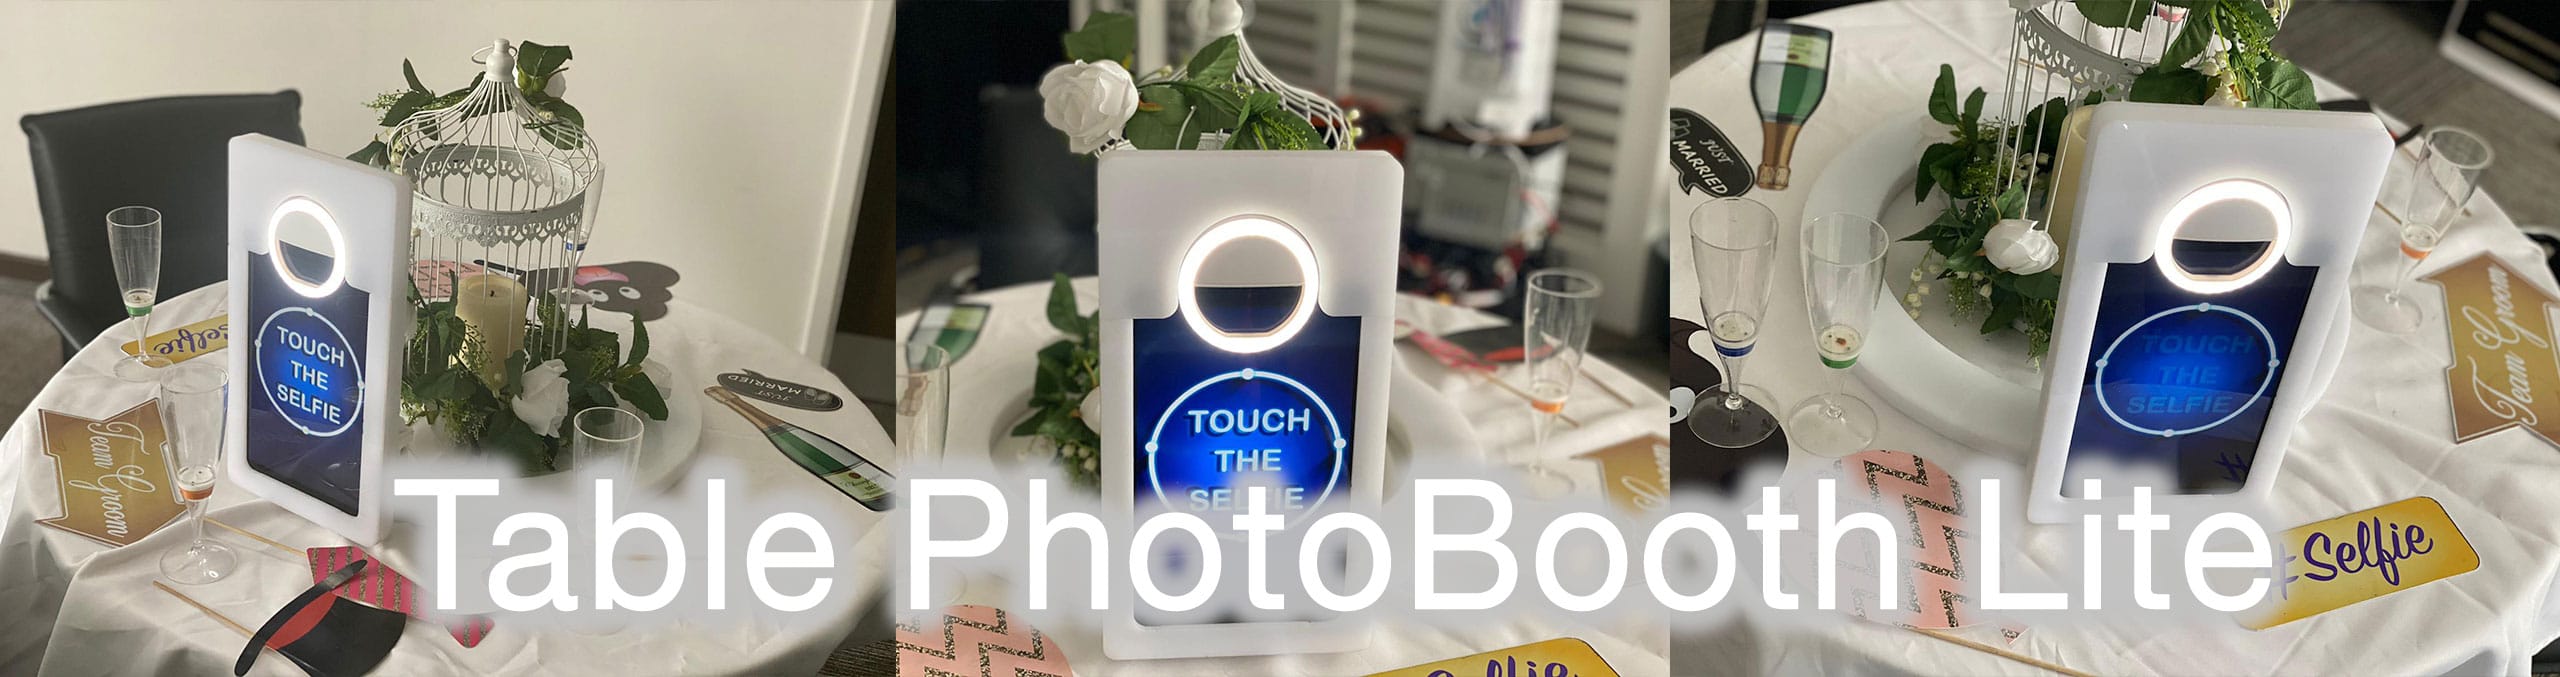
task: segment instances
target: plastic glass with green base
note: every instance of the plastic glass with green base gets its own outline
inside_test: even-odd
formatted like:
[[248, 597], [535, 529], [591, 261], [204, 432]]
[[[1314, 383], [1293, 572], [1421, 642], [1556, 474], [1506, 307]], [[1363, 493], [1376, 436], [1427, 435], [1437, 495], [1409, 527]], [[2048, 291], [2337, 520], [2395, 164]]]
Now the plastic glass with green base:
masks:
[[1846, 390], [1845, 376], [1861, 352], [1881, 290], [1884, 256], [1892, 240], [1872, 218], [1835, 212], [1808, 221], [1802, 233], [1805, 296], [1818, 358], [1829, 371], [1829, 391], [1809, 397], [1791, 412], [1785, 424], [1791, 442], [1809, 452], [1830, 458], [1863, 451], [1874, 439], [1879, 424], [1873, 406]]
[[162, 216], [158, 210], [144, 206], [125, 206], [107, 212], [108, 240], [125, 310], [137, 325], [136, 354], [116, 362], [111, 371], [117, 378], [131, 382], [147, 382], [158, 379], [156, 370], [172, 363], [167, 358], [153, 353], [148, 349], [150, 315], [155, 304], [160, 270], [162, 231]]

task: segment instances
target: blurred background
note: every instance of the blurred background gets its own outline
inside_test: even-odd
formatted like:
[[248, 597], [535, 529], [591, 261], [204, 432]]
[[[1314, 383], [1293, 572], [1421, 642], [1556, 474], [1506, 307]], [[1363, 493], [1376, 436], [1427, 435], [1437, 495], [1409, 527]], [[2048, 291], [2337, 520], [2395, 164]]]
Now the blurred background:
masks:
[[[56, 189], [145, 196], [187, 191], [220, 196], [222, 140], [246, 125], [344, 156], [374, 141], [382, 111], [367, 104], [405, 88], [402, 60], [413, 60], [417, 77], [437, 93], [462, 87], [480, 70], [472, 55], [500, 38], [571, 47], [561, 98], [579, 106], [609, 168], [589, 264], [641, 261], [665, 264], [681, 277], [666, 289], [678, 300], [723, 314], [797, 352], [834, 365], [864, 400], [888, 401], [892, 210], [887, 175], [869, 186], [863, 172], [895, 151], [876, 129], [892, 7], [882, 3], [800, 2], [720, 3], [437, 3], [177, 2], [65, 3], [0, 0], [0, 116], [9, 119], [120, 103], [173, 112], [146, 126], [108, 116], [64, 116], [80, 134], [134, 139], [114, 153], [87, 153], [81, 166], [38, 166], [24, 150], [0, 151], [0, 347], [0, 416], [13, 418], [61, 365], [61, 342], [86, 343], [95, 328], [59, 330], [37, 309], [37, 287], [58, 274], [107, 266], [102, 213], [66, 224], [74, 238], [49, 236], [36, 175], [48, 171]], [[222, 277], [218, 252], [173, 247], [164, 254], [163, 300]], [[225, 231], [218, 209], [184, 213], [163, 205], [171, 243]], [[206, 111], [197, 95], [257, 95], [247, 108]], [[9, 143], [28, 148], [20, 125], [9, 126]], [[204, 268], [211, 277], [178, 275], [179, 268]]]
[[[1400, 157], [1407, 175], [1399, 291], [1518, 319], [1519, 279], [1534, 268], [1565, 266], [1598, 272], [1605, 286], [1591, 352], [1657, 386], [1667, 386], [1662, 360], [1665, 275], [1660, 185], [1663, 85], [1663, 3], [1628, 0], [1439, 1], [1435, 0], [1246, 0], [1246, 41], [1278, 77], [1356, 111], [1362, 146]], [[1186, 25], [1187, 0], [900, 2], [894, 61], [897, 156], [899, 312], [973, 292], [1095, 273], [1094, 159], [1068, 152], [1066, 138], [1044, 122], [1037, 81], [1064, 59], [1061, 37], [1097, 9], [1134, 13], [1141, 33], [1137, 72], [1149, 70], [1150, 51], [1187, 55], [1202, 41]], [[1505, 46], [1495, 68], [1524, 68], [1528, 85], [1517, 98], [1493, 97], [1483, 61], [1454, 56], [1469, 31]]]

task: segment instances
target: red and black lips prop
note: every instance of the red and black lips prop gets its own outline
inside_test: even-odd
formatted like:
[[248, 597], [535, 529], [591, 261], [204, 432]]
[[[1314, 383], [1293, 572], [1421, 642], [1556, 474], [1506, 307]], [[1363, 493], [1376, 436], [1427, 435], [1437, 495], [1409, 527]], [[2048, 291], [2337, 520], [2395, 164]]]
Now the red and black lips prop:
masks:
[[380, 664], [400, 639], [407, 616], [348, 600], [334, 590], [365, 570], [367, 562], [358, 561], [333, 573], [285, 605], [252, 636], [235, 665], [235, 675], [245, 675], [264, 647], [274, 649], [312, 676], [329, 677], [364, 675]]

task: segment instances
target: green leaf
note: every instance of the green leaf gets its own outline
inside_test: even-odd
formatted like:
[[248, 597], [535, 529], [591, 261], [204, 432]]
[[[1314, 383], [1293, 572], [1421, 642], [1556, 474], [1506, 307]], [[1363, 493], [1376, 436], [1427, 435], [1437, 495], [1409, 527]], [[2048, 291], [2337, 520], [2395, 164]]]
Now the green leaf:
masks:
[[2209, 12], [2193, 12], [2182, 24], [2178, 33], [2165, 48], [2158, 63], [2166, 66], [2181, 67], [2186, 66], [2204, 51], [2210, 45], [2212, 34], [2212, 23]]
[[1185, 100], [1191, 104], [1194, 116], [1191, 127], [1206, 131], [1235, 129], [1244, 110], [1244, 100], [1233, 91], [1237, 88], [1233, 83], [1212, 85], [1189, 81], [1174, 81], [1161, 84], [1182, 90]]
[[1009, 430], [1008, 435], [1016, 437], [1036, 435], [1048, 418], [1058, 410], [1052, 409], [1038, 411]]
[[1997, 217], [2001, 219], [2023, 218], [2026, 199], [2024, 182], [2011, 186], [1995, 199], [1994, 206]]
[[1053, 274], [1053, 280], [1046, 305], [1046, 316], [1051, 326], [1061, 332], [1073, 336], [1081, 331], [1080, 321], [1082, 317], [1077, 308], [1075, 296], [1070, 279], [1062, 272]]
[[1141, 106], [1124, 126], [1124, 137], [1137, 148], [1151, 150], [1188, 150], [1197, 148], [1200, 133], [1207, 130], [1195, 120], [1194, 107], [1188, 100], [1184, 90], [1167, 84], [1155, 84], [1139, 88], [1140, 101], [1153, 106]]
[[421, 93], [431, 93], [418, 77], [410, 60], [403, 59], [403, 74], [410, 91]]
[[1929, 171], [1938, 167], [1946, 158], [1965, 151], [1953, 143], [1936, 143], [1924, 149], [1919, 165], [1923, 168], [1916, 178], [1914, 190], [1914, 203], [1925, 202], [1929, 192], [1937, 183], [1937, 178], [1945, 172]]
[[1956, 109], [1954, 78], [1951, 65], [1942, 64], [1928, 103], [1928, 110], [1932, 119], [1944, 124], [1953, 125], [1958, 124]]
[[1995, 289], [1990, 310], [1979, 329], [1981, 334], [1990, 334], [2010, 328], [2012, 323], [2021, 315], [2023, 303], [2002, 303], [1999, 291]]
[[383, 161], [387, 153], [387, 144], [377, 140], [370, 143], [364, 147], [346, 157], [348, 160], [373, 166], [380, 167], [384, 165]]
[[1967, 136], [1973, 136], [1978, 135], [1978, 124], [1986, 95], [1985, 89], [1975, 88], [1969, 95], [1959, 116], [1959, 124]]
[[2073, 3], [2084, 17], [2094, 24], [2114, 28], [2137, 27], [2152, 14], [2152, 0], [2075, 0]]
[[1281, 106], [1277, 94], [1257, 91], [1247, 97], [1234, 134], [1224, 147], [1233, 150], [1310, 150], [1324, 147], [1320, 135], [1308, 121], [1297, 113]]
[[1221, 37], [1202, 47], [1189, 61], [1186, 66], [1189, 79], [1196, 82], [1224, 82], [1232, 79], [1239, 60], [1236, 36], [1230, 35]]
[[633, 322], [633, 331], [630, 354], [624, 365], [631, 367], [639, 367], [649, 354], [650, 348], [649, 336], [645, 327], [645, 323], [635, 318]]
[[1136, 20], [1131, 14], [1113, 12], [1094, 12], [1087, 19], [1083, 27], [1064, 36], [1063, 41], [1067, 58], [1076, 61], [1095, 62], [1108, 61], [1125, 63], [1134, 52], [1136, 37]]
[[[527, 41], [518, 43], [517, 56], [517, 69], [520, 75], [544, 80], [560, 71], [572, 56], [571, 48], [564, 46], [553, 46]], [[538, 86], [527, 91], [538, 91]]]
[[2041, 300], [2052, 300], [2057, 298], [2061, 281], [2057, 271], [2049, 269], [2032, 275], [2011, 276], [2010, 288], [2026, 298]]
[[619, 381], [614, 384], [612, 389], [622, 400], [654, 420], [666, 420], [668, 415], [667, 404], [657, 386], [644, 375], [634, 379]]
[[390, 127], [398, 126], [413, 114], [423, 109], [436, 99], [435, 95], [420, 91], [411, 91], [404, 94], [389, 107], [379, 121], [379, 126]]
[[2172, 66], [2154, 66], [2135, 78], [2128, 100], [2140, 102], [2196, 105], [2202, 103], [2211, 97], [2212, 78], [2192, 69]]
[[2312, 81], [2304, 71], [2290, 61], [2277, 59], [2271, 61], [2268, 67], [2258, 70], [2260, 82], [2256, 86], [2256, 96], [2252, 97], [2250, 105], [2254, 107], [2305, 110], [2318, 109], [2318, 104]]

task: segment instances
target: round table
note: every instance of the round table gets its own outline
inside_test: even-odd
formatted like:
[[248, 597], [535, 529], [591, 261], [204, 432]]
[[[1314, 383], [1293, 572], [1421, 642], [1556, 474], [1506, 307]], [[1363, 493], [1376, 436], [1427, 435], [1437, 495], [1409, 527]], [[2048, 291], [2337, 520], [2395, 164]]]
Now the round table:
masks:
[[[2551, 596], [2560, 568], [2560, 509], [2558, 450], [2523, 431], [2507, 431], [2455, 446], [2445, 385], [2441, 298], [2431, 285], [2414, 285], [2431, 308], [2427, 328], [2405, 338], [2354, 327], [2337, 379], [2299, 427], [2271, 499], [2279, 524], [2264, 524], [2272, 532], [2421, 495], [2438, 499], [2480, 554], [2478, 570], [2259, 632], [2220, 622], [2142, 632], [2073, 627], [2030, 628], [2011, 650], [2095, 674], [2412, 674], [2522, 672], [2533, 654], [2560, 632], [2560, 600]], [[1743, 374], [1784, 404], [1800, 401], [1828, 382], [1809, 341], [1795, 227], [1826, 162], [1878, 123], [1922, 110], [1940, 64], [1952, 64], [1959, 92], [2004, 81], [2013, 16], [2008, 3], [1887, 0], [1819, 13], [1794, 21], [1835, 31], [1826, 96], [1797, 141], [1789, 190], [1754, 189], [1744, 197], [1766, 204], [1789, 230], [1781, 232], [1764, 332]], [[1876, 623], [1755, 627], [1694, 643], [1683, 641], [1676, 664], [1744, 666], [1743, 673], [1802, 674], [1908, 671], [1926, 674], [2043, 674], [2040, 670]], [[1748, 85], [1755, 45], [1748, 38], [1719, 47], [1673, 77], [1667, 105], [1695, 111], [1717, 124], [1738, 148], [1758, 148], [1761, 130]], [[1877, 405], [1880, 429], [1873, 447], [1918, 453], [1967, 477], [2025, 477], [2033, 459], [1969, 448], [1895, 410], [1862, 383], [1847, 378], [1850, 391]], [[2546, 290], [2555, 286], [2541, 252], [2484, 193], [2418, 272], [2484, 253], [2497, 254]], [[2016, 572], [2077, 581], [2073, 528], [2028, 526], [2007, 559]], [[1689, 249], [1673, 246], [1672, 315], [1695, 322], [1702, 316]], [[2370, 228], [2357, 264], [2359, 280], [2397, 272], [2396, 231]], [[1685, 193], [1670, 187], [1671, 241], [1687, 242], [1686, 214], [1708, 196]], [[2002, 504], [2011, 513], [2023, 504], [2024, 482], [2006, 482]], [[1816, 467], [1828, 460], [1794, 450], [1789, 468]], [[2003, 644], [1988, 627], [1972, 626], [1963, 633], [1987, 644]], [[1713, 358], [1703, 333], [1687, 349]], [[2320, 80], [2323, 98], [2340, 98], [2344, 89]]]
[[[702, 408], [700, 448], [664, 491], [696, 502], [706, 479], [724, 479], [732, 516], [750, 502], [784, 504], [824, 524], [837, 557], [832, 590], [817, 608], [800, 614], [751, 613], [763, 606], [734, 585], [728, 613], [653, 613], [621, 622], [617, 633], [559, 628], [500, 612], [484, 642], [464, 649], [442, 627], [413, 621], [377, 674], [515, 674], [567, 669], [592, 674], [810, 674], [846, 636], [887, 578], [882, 519], [792, 463], [741, 418], [698, 392], [720, 373], [750, 369], [771, 377], [848, 393], [823, 366], [718, 314], [678, 301], [665, 318], [649, 323], [653, 357], [697, 390], [669, 394], [671, 406]], [[0, 505], [10, 512], [0, 523], [0, 609], [0, 672], [86, 674], [214, 674], [227, 671], [246, 638], [153, 586], [159, 552], [183, 546], [192, 533], [182, 520], [122, 549], [35, 522], [61, 512], [53, 466], [39, 451], [38, 409], [101, 419], [152, 397], [150, 385], [118, 381], [107, 371], [135, 330], [130, 320], [102, 334], [74, 356], [0, 439]], [[206, 534], [232, 548], [240, 561], [230, 578], [210, 584], [172, 587], [252, 628], [313, 581], [303, 557], [213, 527]], [[241, 489], [226, 477], [216, 491], [207, 515], [296, 548], [348, 545], [345, 540]], [[852, 447], [894, 471], [890, 439], [864, 407], [852, 405], [821, 413], [761, 404], [769, 412]], [[214, 317], [226, 306], [226, 286], [219, 283], [169, 299], [154, 311], [156, 332]], [[668, 507], [693, 559], [685, 586], [700, 587], [706, 549], [700, 525]], [[255, 667], [260, 674], [300, 674], [288, 662], [270, 654]], [[573, 576], [570, 592], [593, 606], [590, 578]], [[579, 534], [594, 517], [583, 511], [557, 513]], [[422, 562], [428, 552], [388, 552], [391, 562]], [[595, 324], [622, 331], [621, 316], [596, 312]], [[432, 579], [419, 565], [402, 566], [425, 589]], [[582, 548], [572, 547], [572, 567], [593, 566]], [[623, 587], [644, 593], [656, 580], [623, 581]], [[488, 543], [486, 532], [457, 534], [458, 541]], [[733, 532], [725, 550], [743, 552], [743, 534]], [[510, 554], [535, 550], [539, 539], [501, 550]], [[394, 534], [422, 530], [403, 516]], [[539, 579], [519, 574], [518, 589], [530, 589]], [[482, 585], [465, 574], [458, 583], [476, 592]], [[616, 513], [645, 509], [624, 499]], [[631, 540], [653, 549], [656, 541], [643, 534]], [[217, 352], [197, 360], [224, 360]]]
[[[1376, 628], [1368, 648], [1346, 653], [1116, 662], [1104, 656], [1100, 626], [1074, 623], [1071, 617], [1034, 617], [1034, 625], [1060, 643], [1080, 675], [1336, 675], [1365, 674], [1561, 637], [1582, 637], [1623, 675], [1667, 674], [1667, 632], [1660, 622], [1587, 621], [1570, 614], [1542, 613], [1483, 619], [1462, 629], [1403, 623]], [[952, 364], [952, 421], [948, 451], [958, 460], [985, 457], [1021, 415], [1035, 372], [1037, 350], [1060, 337], [1045, 321], [1046, 282], [997, 289], [963, 299], [992, 309], [976, 345]], [[1582, 422], [1580, 428], [1560, 427], [1535, 462], [1573, 476], [1578, 492], [1598, 492], [1600, 481], [1597, 465], [1572, 456], [1643, 435], [1659, 435], [1668, 405], [1665, 395], [1595, 358], [1585, 362], [1586, 379], [1606, 381], [1605, 389], [1588, 382], [1577, 385], [1564, 413]], [[1398, 342], [1397, 368], [1446, 402], [1423, 409], [1470, 429], [1480, 449], [1415, 449], [1413, 459], [1390, 459], [1390, 466], [1436, 458], [1503, 463], [1532, 443], [1527, 402], [1472, 374], [1448, 369], [1408, 342]], [[1500, 318], [1415, 297], [1398, 296], [1395, 318], [1437, 336], [1504, 323]], [[1024, 608], [1010, 576], [997, 575], [973, 577], [961, 601], [1013, 609]], [[1074, 281], [1079, 307], [1089, 313], [1096, 307], [1096, 279]], [[1391, 419], [1427, 404], [1391, 400]], [[1053, 595], [1082, 600], [1083, 591], [1053, 582]], [[920, 315], [911, 312], [900, 318], [900, 336], [909, 334]], [[1536, 594], [1534, 585], [1524, 578], [1519, 594]], [[1403, 480], [1390, 469], [1389, 492]], [[1620, 401], [1611, 390], [1634, 401]]]

